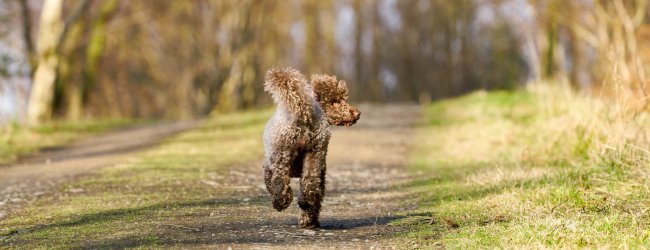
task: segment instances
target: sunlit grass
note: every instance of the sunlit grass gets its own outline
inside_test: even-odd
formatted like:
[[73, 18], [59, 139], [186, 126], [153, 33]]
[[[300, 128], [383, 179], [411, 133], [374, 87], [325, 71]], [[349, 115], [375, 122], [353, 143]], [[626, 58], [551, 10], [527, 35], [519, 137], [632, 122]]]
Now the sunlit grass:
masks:
[[457, 99], [435, 103], [426, 109], [427, 124], [419, 128], [418, 145], [412, 155], [412, 169], [420, 176], [429, 176], [415, 181], [408, 187], [418, 205], [416, 210], [409, 212], [406, 218], [394, 224], [408, 227], [410, 231], [397, 240], [408, 246], [427, 248], [431, 246], [471, 249], [480, 247], [529, 248], [623, 247], [646, 246], [650, 243], [650, 184], [648, 179], [650, 171], [650, 155], [647, 151], [649, 122], [646, 114], [624, 117], [604, 101], [576, 94], [564, 88], [539, 85], [525, 91], [485, 93], [480, 91]]
[[[237, 187], [220, 186], [228, 171], [241, 164], [248, 164], [262, 156], [261, 133], [266, 119], [271, 115], [270, 110], [263, 110], [221, 115], [207, 121], [201, 128], [177, 135], [156, 148], [143, 153], [123, 164], [104, 169], [96, 175], [62, 187], [59, 195], [43, 197], [20, 213], [0, 222], [0, 245], [28, 249], [66, 246], [70, 248], [81, 247], [87, 248], [108, 247], [114, 248], [143, 246], [154, 247], [164, 238], [167, 242], [184, 238], [173, 236], [174, 232], [187, 230], [182, 228], [169, 228], [171, 224], [204, 223], [214, 219], [211, 213], [219, 209], [219, 203], [229, 203], [228, 199], [214, 200], [216, 196]], [[200, 216], [196, 213], [207, 213]]]
[[61, 145], [77, 139], [111, 129], [128, 125], [132, 125], [145, 122], [122, 119], [120, 120], [93, 120], [77, 122], [52, 122], [35, 127], [31, 127], [21, 126], [15, 123], [9, 124], [0, 128], [0, 164], [13, 162], [20, 156], [26, 155], [34, 152], [39, 149]]

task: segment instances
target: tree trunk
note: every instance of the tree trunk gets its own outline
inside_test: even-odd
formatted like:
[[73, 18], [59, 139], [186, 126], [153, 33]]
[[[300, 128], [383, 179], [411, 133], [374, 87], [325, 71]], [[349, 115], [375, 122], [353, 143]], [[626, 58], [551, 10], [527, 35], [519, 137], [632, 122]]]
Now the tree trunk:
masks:
[[303, 1], [303, 8], [305, 17], [304, 24], [305, 41], [304, 52], [304, 61], [303, 63], [307, 72], [322, 72], [322, 66], [320, 63], [322, 54], [320, 53], [322, 44], [321, 28], [319, 7], [319, 3], [316, 1]]
[[241, 56], [238, 56], [233, 63], [230, 71], [229, 76], [222, 86], [221, 92], [219, 97], [219, 101], [217, 107], [217, 111], [224, 112], [230, 112], [235, 110], [239, 108], [240, 100], [240, 95], [238, 92], [241, 85], [242, 67], [240, 66], [245, 64], [241, 62]]
[[369, 100], [372, 102], [379, 102], [381, 97], [381, 93], [382, 85], [380, 77], [380, 73], [382, 60], [381, 51], [382, 40], [381, 33], [381, 18], [379, 10], [379, 2], [372, 2], [372, 26], [372, 48], [370, 64], [370, 77], [369, 88], [370, 96]]
[[[355, 20], [354, 27], [355, 25], [354, 38], [354, 63], [355, 61], [354, 68], [356, 84], [361, 91], [356, 91], [359, 95], [362, 91], [366, 92], [366, 83], [364, 77], [364, 58], [362, 44], [363, 28], [363, 12], [361, 0], [355, 0], [353, 3], [353, 7], [355, 14]], [[364, 96], [360, 95], [359, 98], [364, 98]]]
[[[103, 2], [100, 12], [99, 17], [93, 21], [90, 27], [91, 31], [86, 49], [82, 66], [82, 74], [83, 80], [75, 79], [70, 78], [71, 71], [69, 68], [67, 77], [60, 76], [61, 80], [66, 80], [66, 88], [64, 93], [66, 113], [66, 119], [73, 121], [77, 121], [82, 118], [84, 109], [83, 106], [87, 102], [86, 97], [89, 91], [94, 84], [98, 68], [99, 60], [104, 50], [106, 35], [105, 26], [111, 16], [117, 9], [119, 2], [116, 0], [109, 0]], [[77, 22], [75, 27], [71, 29], [65, 40], [70, 42], [72, 49], [81, 38], [83, 27], [80, 22]], [[70, 56], [68, 59], [77, 60], [76, 56]], [[66, 63], [71, 66], [71, 60]], [[63, 75], [63, 72], [58, 73]]]
[[54, 92], [54, 87], [57, 75], [57, 69], [59, 61], [59, 56], [56, 50], [58, 46], [59, 39], [63, 32], [64, 28], [64, 23], [62, 17], [62, 10], [63, 0], [45, 0], [43, 6], [40, 22], [39, 36], [37, 44], [38, 54], [38, 65], [35, 71], [31, 93], [29, 98], [27, 120], [28, 124], [32, 125], [36, 125], [45, 121], [51, 117]]
[[21, 0], [19, 1], [21, 8], [21, 13], [23, 28], [23, 38], [27, 52], [30, 66], [30, 72], [33, 76], [37, 63], [37, 57], [35, 49], [33, 44], [32, 33], [32, 18], [31, 20], [29, 5], [27, 0]]

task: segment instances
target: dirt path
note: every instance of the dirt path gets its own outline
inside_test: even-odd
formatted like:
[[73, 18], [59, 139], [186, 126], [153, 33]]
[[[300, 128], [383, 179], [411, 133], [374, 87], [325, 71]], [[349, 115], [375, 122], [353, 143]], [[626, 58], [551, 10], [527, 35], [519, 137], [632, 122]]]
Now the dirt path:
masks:
[[[386, 106], [360, 106], [363, 114], [358, 124], [350, 128], [333, 128], [328, 156], [327, 189], [321, 216], [321, 228], [314, 230], [298, 229], [299, 209], [295, 202], [285, 211], [277, 212], [271, 208], [270, 198], [263, 184], [260, 158], [237, 165], [216, 168], [206, 175], [196, 175], [189, 185], [209, 186], [215, 189], [198, 199], [178, 197], [162, 203], [149, 206], [124, 208], [73, 215], [61, 221], [17, 228], [15, 233], [9, 233], [10, 241], [20, 247], [21, 242], [48, 230], [68, 230], [73, 227], [121, 225], [138, 231], [118, 233], [112, 227], [110, 235], [81, 234], [86, 239], [76, 243], [86, 248], [169, 247], [173, 248], [262, 249], [385, 249], [391, 247], [390, 237], [400, 232], [405, 228], [389, 225], [405, 211], [404, 197], [410, 194], [398, 186], [413, 179], [407, 170], [407, 155], [412, 141], [413, 127], [420, 117], [420, 109], [415, 106], [390, 105]], [[88, 195], [85, 190], [57, 190], [54, 186], [74, 178], [79, 178], [100, 167], [129, 161], [129, 156], [138, 149], [154, 143], [169, 134], [189, 128], [195, 124], [181, 123], [114, 133], [74, 144], [63, 149], [47, 152], [16, 165], [0, 169], [0, 211], [8, 211], [14, 206], [43, 195], [61, 195], [79, 196]], [[297, 178], [292, 181], [293, 190], [298, 190]], [[166, 187], [173, 188], [183, 187], [180, 182]]]
[[53, 190], [49, 190], [59, 184], [89, 173], [99, 168], [127, 161], [129, 156], [142, 149], [154, 145], [170, 135], [195, 127], [199, 123], [195, 121], [187, 121], [185, 122], [167, 123], [149, 126], [137, 127], [110, 132], [103, 135], [82, 140], [63, 147], [47, 149], [27, 158], [21, 160], [15, 164], [7, 166], [0, 166], [0, 219], [6, 216], [15, 209], [36, 198]]
[[[199, 219], [195, 221], [184, 221], [188, 227], [201, 228], [201, 232], [192, 235], [178, 234], [182, 245], [214, 247], [216, 245], [224, 248], [231, 247], [235, 249], [268, 248], [286, 249], [305, 248], [350, 248], [355, 249], [386, 248], [387, 241], [381, 241], [400, 230], [387, 224], [400, 217], [396, 214], [403, 209], [401, 200], [407, 193], [395, 187], [411, 179], [406, 169], [407, 153], [412, 134], [412, 127], [420, 116], [418, 107], [412, 106], [362, 106], [363, 115], [359, 123], [351, 128], [334, 128], [328, 156], [327, 189], [321, 219], [321, 229], [311, 230], [303, 230], [296, 227], [299, 211], [295, 199], [291, 207], [282, 213], [276, 212], [270, 207], [269, 198], [262, 184], [260, 164], [256, 164], [231, 170], [225, 186], [238, 187], [252, 186], [257, 188], [234, 191], [227, 197], [221, 197], [215, 202], [221, 205], [211, 213], [209, 222]], [[298, 190], [296, 178], [292, 182], [293, 190]], [[171, 228], [170, 233], [177, 232], [177, 229]]]

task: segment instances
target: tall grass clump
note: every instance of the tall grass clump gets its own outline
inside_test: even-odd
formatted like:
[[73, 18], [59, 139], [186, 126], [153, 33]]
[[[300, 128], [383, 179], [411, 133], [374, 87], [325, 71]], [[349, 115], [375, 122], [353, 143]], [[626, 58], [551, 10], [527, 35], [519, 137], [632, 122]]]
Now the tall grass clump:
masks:
[[567, 162], [578, 162], [582, 165], [595, 165], [607, 167], [617, 173], [625, 173], [625, 176], [649, 177], [650, 171], [650, 114], [647, 110], [639, 109], [634, 100], [625, 100], [631, 96], [622, 96], [616, 95], [609, 97], [595, 96], [591, 94], [578, 93], [566, 84], [542, 83], [531, 84], [528, 89], [540, 98], [540, 102], [547, 129], [554, 132], [555, 137], [550, 139], [554, 142], [556, 158]]
[[394, 224], [410, 228], [399, 240], [422, 247], [480, 248], [487, 247], [524, 248], [624, 247], [645, 246], [650, 244], [650, 151], [650, 117], [647, 111], [631, 108], [611, 97], [601, 97], [588, 93], [581, 93], [561, 81], [531, 83], [522, 90], [489, 92], [481, 91], [457, 98], [434, 103], [425, 108], [425, 124], [418, 128], [416, 143], [411, 158], [411, 167], [418, 178], [408, 186], [417, 208], [406, 213], [404, 218]]

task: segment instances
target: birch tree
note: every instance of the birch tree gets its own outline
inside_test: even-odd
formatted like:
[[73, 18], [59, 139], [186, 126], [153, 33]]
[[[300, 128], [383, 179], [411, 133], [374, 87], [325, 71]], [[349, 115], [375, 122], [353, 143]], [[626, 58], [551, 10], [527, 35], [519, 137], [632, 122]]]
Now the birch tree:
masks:
[[59, 58], [56, 51], [58, 39], [63, 32], [63, 25], [62, 12], [63, 0], [45, 0], [43, 6], [40, 22], [37, 45], [38, 55], [38, 64], [34, 74], [33, 83], [28, 105], [27, 122], [32, 125], [39, 124], [51, 116], [54, 93], [54, 87]]
[[40, 21], [40, 25], [36, 47], [37, 51], [37, 65], [34, 73], [32, 87], [28, 103], [27, 123], [31, 125], [36, 125], [50, 119], [52, 115], [52, 106], [54, 98], [54, 91], [57, 78], [57, 72], [60, 61], [59, 48], [67, 32], [67, 27], [78, 18], [80, 13], [87, 7], [90, 1], [88, 0], [79, 1], [66, 20], [63, 19], [63, 0], [44, 0]]

